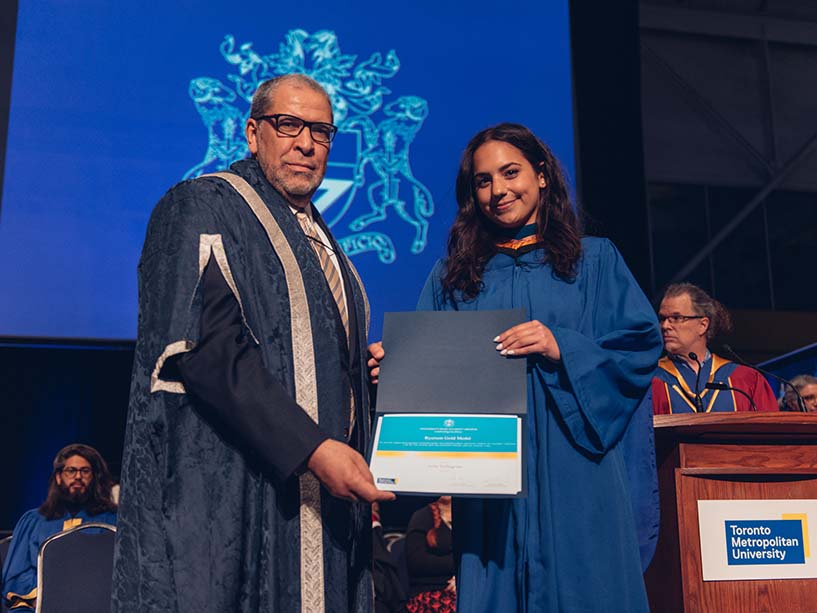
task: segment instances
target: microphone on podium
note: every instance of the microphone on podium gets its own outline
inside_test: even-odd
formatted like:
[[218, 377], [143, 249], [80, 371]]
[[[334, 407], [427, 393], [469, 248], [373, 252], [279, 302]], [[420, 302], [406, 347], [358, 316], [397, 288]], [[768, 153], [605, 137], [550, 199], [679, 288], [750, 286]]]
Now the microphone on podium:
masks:
[[728, 344], [723, 344], [722, 348], [733, 360], [766, 376], [769, 376], [779, 381], [793, 390], [798, 400], [798, 405], [800, 412], [807, 412], [804, 401], [796, 387], [788, 380], [776, 374], [758, 367], [741, 358]]
[[697, 412], [703, 412], [703, 403], [699, 387], [699, 382], [702, 369], [702, 364], [699, 360], [697, 354], [694, 352], [689, 352], [688, 357], [696, 362], [698, 368], [696, 376], [695, 387], [695, 399], [697, 407]]
[[751, 396], [745, 391], [735, 387], [730, 386], [725, 383], [717, 382], [709, 382], [705, 384], [705, 388], [707, 389], [725, 391], [734, 391], [739, 393], [745, 396], [749, 400], [752, 411], [757, 412], [757, 407]]

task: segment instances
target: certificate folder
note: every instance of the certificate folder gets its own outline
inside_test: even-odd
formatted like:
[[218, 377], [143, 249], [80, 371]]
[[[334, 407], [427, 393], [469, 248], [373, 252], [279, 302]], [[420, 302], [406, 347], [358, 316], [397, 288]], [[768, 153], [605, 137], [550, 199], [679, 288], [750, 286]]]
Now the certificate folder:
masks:
[[498, 334], [526, 320], [524, 309], [484, 311], [422, 311], [385, 314], [383, 340], [386, 356], [381, 365], [377, 394], [377, 412], [460, 413], [526, 414], [526, 358], [511, 358], [500, 355], [493, 340]]
[[487, 497], [512, 497], [524, 495], [524, 439], [523, 420], [527, 403], [526, 374], [527, 359], [501, 356], [493, 340], [498, 334], [526, 320], [524, 310], [386, 313], [383, 342], [386, 355], [381, 364], [373, 445], [370, 464], [378, 488], [405, 494], [446, 494]]

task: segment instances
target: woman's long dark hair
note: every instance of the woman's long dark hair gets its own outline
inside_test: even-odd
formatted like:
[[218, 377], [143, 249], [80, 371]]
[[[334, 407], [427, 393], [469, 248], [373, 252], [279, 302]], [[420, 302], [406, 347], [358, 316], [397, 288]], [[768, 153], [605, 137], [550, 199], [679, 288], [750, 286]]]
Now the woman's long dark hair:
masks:
[[88, 501], [82, 507], [91, 515], [96, 515], [108, 511], [116, 511], [117, 507], [111, 496], [112, 478], [106, 463], [98, 451], [91, 447], [83, 444], [71, 444], [60, 450], [53, 461], [53, 468], [50, 478], [47, 498], [39, 508], [40, 514], [50, 520], [59, 518], [66, 514], [68, 510], [61, 495], [60, 488], [56, 481], [56, 477], [63, 469], [68, 459], [74, 456], [79, 456], [87, 460], [91, 467], [93, 474], [93, 479], [90, 485]]
[[480, 132], [471, 139], [463, 154], [456, 182], [456, 193], [458, 212], [449, 234], [446, 270], [442, 283], [447, 297], [453, 300], [456, 292], [460, 292], [465, 300], [473, 299], [482, 290], [482, 277], [486, 264], [497, 252], [496, 244], [498, 229], [482, 212], [476, 202], [474, 186], [473, 155], [478, 148], [489, 141], [505, 142], [517, 148], [532, 166], [535, 172], [544, 174], [546, 186], [541, 189], [537, 215], [537, 235], [544, 245], [545, 259], [560, 278], [570, 279], [575, 276], [576, 266], [581, 254], [581, 224], [571, 202], [561, 165], [548, 147], [523, 125], [503, 123]]

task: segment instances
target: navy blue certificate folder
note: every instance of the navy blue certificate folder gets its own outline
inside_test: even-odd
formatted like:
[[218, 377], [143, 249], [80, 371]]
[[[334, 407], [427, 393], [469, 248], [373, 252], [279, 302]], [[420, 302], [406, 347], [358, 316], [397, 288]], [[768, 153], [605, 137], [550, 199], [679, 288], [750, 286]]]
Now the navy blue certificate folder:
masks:
[[382, 361], [377, 394], [377, 413], [456, 413], [525, 414], [527, 402], [525, 357], [515, 358], [500, 355], [493, 340], [497, 335], [511, 327], [527, 320], [524, 309], [485, 311], [435, 311], [393, 312], [385, 314], [383, 337], [385, 357]]

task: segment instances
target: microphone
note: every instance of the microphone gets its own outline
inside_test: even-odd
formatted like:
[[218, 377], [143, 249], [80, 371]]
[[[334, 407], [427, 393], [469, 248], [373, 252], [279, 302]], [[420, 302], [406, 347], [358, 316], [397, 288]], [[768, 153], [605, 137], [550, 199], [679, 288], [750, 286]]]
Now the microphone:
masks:
[[688, 357], [696, 362], [698, 368], [696, 376], [695, 389], [695, 398], [698, 412], [703, 412], [703, 402], [700, 393], [699, 382], [702, 369], [702, 364], [699, 360], [697, 355], [693, 352], [689, 352]]
[[720, 382], [709, 382], [705, 384], [705, 388], [707, 389], [725, 391], [734, 391], [739, 393], [746, 397], [749, 401], [752, 411], [757, 412], [757, 407], [752, 398], [747, 392], [738, 388], [732, 387], [724, 383]]
[[788, 380], [776, 374], [758, 367], [744, 360], [727, 344], [723, 344], [722, 347], [725, 352], [733, 359], [740, 364], [755, 370], [760, 373], [766, 376], [770, 376], [793, 390], [798, 400], [798, 406], [801, 412], [807, 412], [804, 401], [796, 387]]

